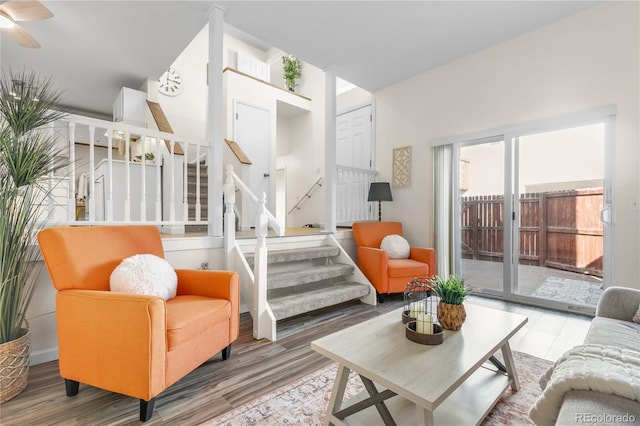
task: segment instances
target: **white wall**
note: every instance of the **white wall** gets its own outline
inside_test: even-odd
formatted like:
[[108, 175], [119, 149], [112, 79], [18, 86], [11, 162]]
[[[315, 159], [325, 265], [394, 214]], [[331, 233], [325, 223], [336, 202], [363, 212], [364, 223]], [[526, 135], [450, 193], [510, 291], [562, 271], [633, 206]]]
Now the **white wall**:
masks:
[[640, 195], [640, 131], [639, 120], [640, 64], [639, 2], [607, 2], [584, 12], [402, 82], [375, 93], [377, 113], [377, 155], [380, 180], [391, 179], [391, 156], [393, 147], [412, 145], [413, 160], [411, 188], [394, 190], [394, 202], [387, 205], [385, 216], [390, 220], [403, 220], [409, 239], [425, 245], [433, 245], [433, 170], [430, 140], [464, 134], [583, 111], [612, 104], [617, 106], [615, 153], [615, 240], [614, 273], [618, 285], [640, 288], [640, 210], [637, 206]]

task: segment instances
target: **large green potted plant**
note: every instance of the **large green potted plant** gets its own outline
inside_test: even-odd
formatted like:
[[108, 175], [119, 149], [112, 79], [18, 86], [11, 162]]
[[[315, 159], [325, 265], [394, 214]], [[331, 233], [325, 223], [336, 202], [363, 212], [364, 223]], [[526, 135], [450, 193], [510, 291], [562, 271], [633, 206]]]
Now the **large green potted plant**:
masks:
[[465, 286], [463, 278], [450, 274], [447, 278], [435, 276], [432, 281], [436, 295], [440, 298], [437, 308], [437, 318], [443, 328], [451, 330], [459, 330], [466, 319], [466, 311], [463, 304], [464, 299], [472, 292], [471, 288]]
[[283, 55], [282, 59], [283, 65], [283, 75], [285, 82], [286, 87], [291, 91], [294, 91], [297, 84], [297, 80], [302, 76], [302, 64], [300, 59], [290, 55]]
[[55, 109], [59, 103], [60, 93], [55, 90], [49, 80], [38, 77], [35, 73], [22, 71], [5, 73], [0, 80], [0, 390], [0, 403], [5, 402], [21, 392], [27, 384], [29, 348], [29, 331], [26, 319], [26, 312], [34, 293], [40, 262], [35, 236], [45, 223], [48, 200], [55, 185], [54, 172], [68, 164], [57, 147], [53, 131], [47, 125], [63, 117], [65, 113]]

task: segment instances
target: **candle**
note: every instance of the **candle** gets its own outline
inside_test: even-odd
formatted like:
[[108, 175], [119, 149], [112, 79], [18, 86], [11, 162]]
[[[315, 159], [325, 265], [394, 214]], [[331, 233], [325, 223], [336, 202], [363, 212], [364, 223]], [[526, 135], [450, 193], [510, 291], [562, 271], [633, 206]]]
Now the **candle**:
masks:
[[419, 301], [416, 302], [414, 302], [410, 303], [409, 308], [409, 316], [413, 318], [417, 318], [415, 317], [420, 314], [424, 314], [423, 304]]
[[433, 334], [433, 317], [430, 315], [421, 313], [416, 315], [416, 332], [420, 334]]

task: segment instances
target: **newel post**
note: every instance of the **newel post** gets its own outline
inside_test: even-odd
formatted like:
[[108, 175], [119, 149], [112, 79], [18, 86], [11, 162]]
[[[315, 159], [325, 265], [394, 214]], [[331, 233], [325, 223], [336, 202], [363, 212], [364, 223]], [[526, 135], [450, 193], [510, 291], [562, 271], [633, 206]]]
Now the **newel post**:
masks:
[[255, 231], [257, 241], [254, 260], [254, 284], [253, 294], [254, 308], [258, 321], [254, 321], [254, 328], [253, 333], [254, 337], [258, 339], [266, 337], [271, 334], [266, 325], [270, 323], [267, 310], [267, 253], [266, 238], [268, 230], [268, 221], [266, 205], [266, 193], [262, 192], [259, 199], [257, 225]]
[[225, 208], [224, 219], [225, 227], [224, 231], [225, 239], [224, 237], [227, 268], [229, 269], [233, 267], [231, 263], [231, 254], [235, 244], [235, 215], [234, 211], [235, 199], [235, 185], [233, 181], [233, 165], [227, 165], [226, 170], [226, 177], [224, 185], [224, 196]]

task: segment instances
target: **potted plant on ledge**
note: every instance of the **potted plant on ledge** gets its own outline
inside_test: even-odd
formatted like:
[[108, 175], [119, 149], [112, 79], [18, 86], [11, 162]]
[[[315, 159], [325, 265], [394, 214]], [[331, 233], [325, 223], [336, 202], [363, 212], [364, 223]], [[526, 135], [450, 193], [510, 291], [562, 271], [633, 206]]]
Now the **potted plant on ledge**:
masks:
[[439, 322], [443, 328], [451, 330], [459, 330], [466, 319], [466, 312], [463, 303], [464, 299], [472, 292], [471, 288], [465, 287], [464, 279], [450, 274], [447, 278], [437, 276], [433, 278], [434, 291], [440, 299], [437, 308], [437, 317]]
[[287, 89], [293, 92], [297, 84], [297, 80], [302, 76], [301, 68], [302, 66], [300, 59], [290, 55], [283, 55], [282, 59], [283, 65], [283, 75]]
[[29, 330], [26, 318], [26, 312], [34, 293], [40, 262], [35, 236], [45, 223], [48, 200], [55, 184], [51, 179], [55, 171], [69, 163], [56, 148], [56, 140], [51, 129], [44, 127], [62, 117], [64, 113], [53, 108], [58, 104], [60, 96], [49, 81], [27, 72], [10, 73], [0, 78], [0, 315], [0, 403], [7, 401], [21, 392], [27, 385], [29, 358]]

